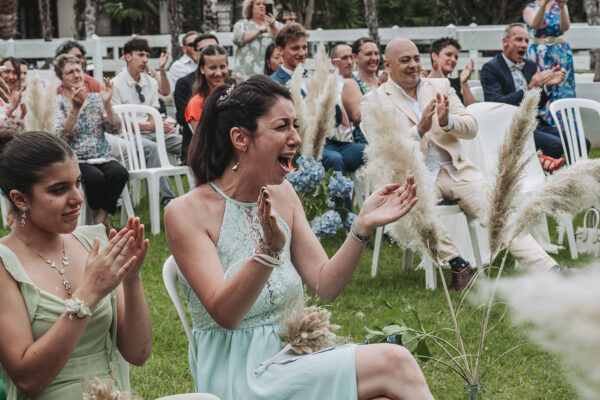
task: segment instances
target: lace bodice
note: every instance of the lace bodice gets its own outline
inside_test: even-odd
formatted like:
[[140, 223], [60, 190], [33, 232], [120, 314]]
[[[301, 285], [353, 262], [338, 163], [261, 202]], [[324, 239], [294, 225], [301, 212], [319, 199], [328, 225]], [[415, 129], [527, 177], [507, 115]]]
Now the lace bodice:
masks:
[[[303, 296], [302, 282], [300, 277], [291, 262], [290, 253], [291, 232], [284, 220], [278, 217], [287, 239], [282, 256], [285, 263], [273, 270], [267, 283], [253, 306], [237, 329], [249, 328], [264, 325], [281, 324], [283, 315], [288, 311], [296, 308], [302, 300]], [[262, 233], [262, 229], [257, 214], [258, 203], [242, 203], [228, 197], [218, 188], [214, 184], [210, 183], [215, 190], [227, 200], [219, 237], [216, 247], [226, 279], [232, 277], [244, 264], [248, 260]], [[208, 330], [224, 330], [211, 317], [180, 272], [178, 272], [182, 288], [195, 329]]]

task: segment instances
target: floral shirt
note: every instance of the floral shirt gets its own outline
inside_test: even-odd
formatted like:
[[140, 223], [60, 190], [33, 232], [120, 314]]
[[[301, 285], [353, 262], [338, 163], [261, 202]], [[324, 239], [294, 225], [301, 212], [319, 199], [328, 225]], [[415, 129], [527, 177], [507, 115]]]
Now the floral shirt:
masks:
[[[243, 19], [236, 22], [233, 29], [233, 42], [236, 46], [234, 72], [243, 81], [254, 75], [264, 73], [264, 60], [266, 52], [266, 48], [275, 40], [269, 31], [259, 35], [254, 39], [246, 43], [243, 42], [244, 33], [250, 31], [256, 30], [260, 27], [251, 19]], [[283, 24], [276, 22], [277, 29], [281, 29]]]
[[108, 158], [110, 155], [110, 146], [104, 136], [105, 132], [112, 134], [119, 134], [121, 129], [120, 123], [112, 125], [108, 120], [104, 106], [98, 93], [89, 93], [87, 97], [87, 102], [81, 110], [73, 131], [69, 132], [65, 131], [63, 124], [71, 108], [71, 104], [63, 95], [59, 95], [55, 128], [55, 133], [69, 144], [81, 161], [96, 158]]

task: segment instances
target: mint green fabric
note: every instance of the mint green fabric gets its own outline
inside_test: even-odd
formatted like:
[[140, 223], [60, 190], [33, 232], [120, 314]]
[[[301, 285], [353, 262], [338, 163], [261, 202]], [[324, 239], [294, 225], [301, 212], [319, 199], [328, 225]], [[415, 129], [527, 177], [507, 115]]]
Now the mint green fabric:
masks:
[[[118, 387], [123, 389], [124, 373], [118, 360], [118, 355], [116, 347], [117, 321], [115, 292], [111, 292], [99, 302], [77, 346], [65, 366], [39, 399], [48, 400], [81, 399], [83, 391], [82, 384], [87, 378], [91, 380], [95, 377], [106, 378], [111, 376], [111, 367], [115, 370], [112, 374]], [[65, 301], [36, 287], [27, 274], [16, 255], [7, 247], [0, 243], [0, 256], [6, 269], [21, 286], [21, 292], [26, 306], [34, 340], [38, 339], [51, 327], [64, 311]], [[89, 250], [95, 237], [99, 238], [102, 246], [107, 240], [104, 225], [78, 227], [72, 234]], [[7, 400], [20, 400], [29, 398], [18, 390], [4, 369], [0, 367], [0, 375]]]
[[[225, 330], [212, 319], [180, 272], [179, 276], [194, 326], [192, 334], [195, 341], [197, 364], [193, 362], [192, 348], [188, 349], [191, 371], [197, 391], [215, 394], [223, 400], [246, 399], [267, 399], [271, 400], [284, 399], [300, 400], [313, 399], [356, 399], [355, 345], [342, 346], [334, 350], [309, 356], [287, 364], [273, 364], [260, 375], [255, 375], [254, 371], [260, 364], [280, 351], [282, 346], [278, 333], [281, 329], [285, 316], [303, 303], [303, 289], [301, 279], [291, 262], [290, 253], [291, 231], [284, 221], [278, 218], [287, 238], [282, 256], [284, 261], [282, 266], [275, 268], [257, 300], [236, 330]], [[216, 191], [227, 199], [217, 248], [226, 279], [234, 275], [248, 259], [262, 232], [257, 213], [257, 203], [240, 203], [228, 197], [213, 185]]]

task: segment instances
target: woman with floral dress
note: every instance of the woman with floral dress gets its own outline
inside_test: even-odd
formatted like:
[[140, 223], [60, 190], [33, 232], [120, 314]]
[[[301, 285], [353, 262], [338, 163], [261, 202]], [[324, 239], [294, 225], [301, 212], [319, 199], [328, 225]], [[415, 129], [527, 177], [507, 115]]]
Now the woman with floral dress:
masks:
[[273, 14], [266, 14], [266, 3], [273, 3], [269, 0], [245, 0], [243, 4], [243, 14], [244, 18], [236, 22], [233, 29], [234, 34], [233, 41], [236, 46], [234, 74], [234, 77], [243, 81], [254, 75], [264, 73], [264, 59], [267, 47], [272, 43], [282, 25], [281, 23], [277, 22]]
[[526, 5], [523, 11], [523, 16], [530, 33], [530, 44], [526, 57], [535, 62], [541, 70], [551, 69], [558, 66], [567, 71], [566, 77], [563, 83], [552, 88], [552, 93], [549, 101], [544, 108], [540, 108], [540, 116], [550, 125], [555, 125], [549, 110], [549, 104], [553, 101], [564, 98], [576, 98], [575, 87], [575, 80], [572, 51], [569, 43], [564, 40], [562, 35], [570, 28], [570, 19], [566, 0], [537, 0]]

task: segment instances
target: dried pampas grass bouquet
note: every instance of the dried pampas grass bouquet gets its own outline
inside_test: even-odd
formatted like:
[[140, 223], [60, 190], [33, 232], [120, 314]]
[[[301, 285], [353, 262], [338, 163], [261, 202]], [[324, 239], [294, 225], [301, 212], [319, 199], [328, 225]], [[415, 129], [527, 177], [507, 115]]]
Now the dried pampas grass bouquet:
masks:
[[333, 345], [336, 336], [333, 332], [341, 327], [330, 323], [331, 312], [323, 308], [315, 306], [303, 308], [292, 314], [291, 318], [287, 320], [285, 329], [278, 334], [285, 340], [283, 344], [287, 347], [289, 347], [297, 354], [309, 354], [331, 345]]
[[132, 395], [126, 391], [123, 392], [116, 388], [113, 380], [111, 379], [104, 381], [97, 377], [95, 377], [93, 381], [87, 383], [86, 392], [83, 393], [83, 400], [135, 400], [140, 399], [136, 396]]
[[279, 336], [283, 339], [284, 348], [274, 356], [262, 364], [255, 372], [255, 374], [260, 374], [280, 356], [290, 350], [299, 355], [307, 354], [311, 354], [327, 347], [334, 345], [336, 336], [333, 332], [341, 327], [330, 323], [331, 312], [323, 308], [315, 306], [300, 308], [291, 314], [290, 318], [287, 319], [285, 327], [283, 331], [279, 332]]

